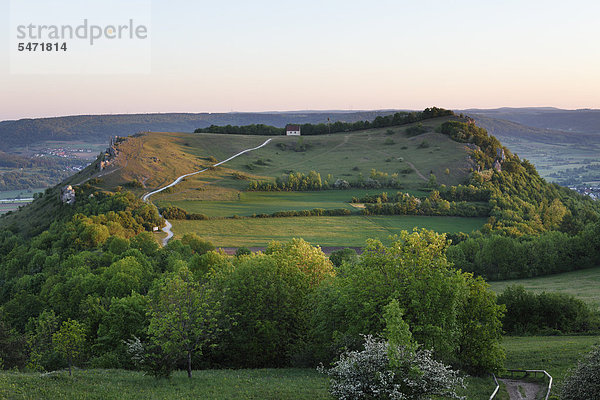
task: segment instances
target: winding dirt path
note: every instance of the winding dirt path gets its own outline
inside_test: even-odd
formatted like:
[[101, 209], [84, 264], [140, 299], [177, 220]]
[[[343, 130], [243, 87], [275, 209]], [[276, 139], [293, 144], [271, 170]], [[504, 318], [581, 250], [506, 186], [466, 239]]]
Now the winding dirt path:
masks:
[[510, 400], [535, 400], [538, 394], [542, 388], [540, 385], [533, 383], [520, 380], [506, 379], [499, 379], [499, 381], [503, 382], [505, 385], [510, 398]]
[[[260, 145], [256, 147], [247, 149], [240, 152], [220, 162], [219, 162], [208, 168], [182, 175], [177, 178], [170, 184], [161, 188], [145, 194], [142, 196], [142, 200], [149, 203], [149, 198], [153, 195], [163, 191], [180, 183], [184, 178], [198, 174], [206, 171], [213, 167], [221, 165], [245, 153], [259, 149], [267, 145], [272, 139], [270, 138]], [[163, 246], [167, 244], [169, 240], [173, 237], [173, 232], [171, 231], [172, 225], [169, 221], [165, 219], [165, 227], [161, 230], [168, 235], [163, 239]]]

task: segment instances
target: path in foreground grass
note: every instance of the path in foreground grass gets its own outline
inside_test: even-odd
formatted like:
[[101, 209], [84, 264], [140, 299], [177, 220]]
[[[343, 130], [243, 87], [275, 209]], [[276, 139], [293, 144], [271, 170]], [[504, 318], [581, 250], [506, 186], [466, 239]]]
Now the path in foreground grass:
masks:
[[386, 241], [390, 235], [399, 234], [402, 229], [410, 231], [415, 227], [431, 229], [440, 232], [470, 232], [481, 227], [485, 222], [486, 218], [436, 217], [414, 216], [375, 216], [371, 217], [357, 216], [347, 216], [345, 217], [303, 217], [224, 219], [197, 221], [172, 221], [175, 238], [181, 238], [185, 233], [194, 232], [218, 246], [227, 247], [250, 246], [265, 246], [272, 240], [285, 241], [295, 238], [302, 238], [311, 243], [322, 246], [364, 246], [367, 238], [379, 238]]
[[503, 291], [505, 287], [515, 284], [523, 285], [527, 290], [531, 290], [538, 293], [543, 291], [552, 292], [559, 292], [571, 294], [591, 305], [600, 309], [600, 267], [535, 278], [504, 281], [490, 282], [491, 287], [495, 292], [499, 293]]

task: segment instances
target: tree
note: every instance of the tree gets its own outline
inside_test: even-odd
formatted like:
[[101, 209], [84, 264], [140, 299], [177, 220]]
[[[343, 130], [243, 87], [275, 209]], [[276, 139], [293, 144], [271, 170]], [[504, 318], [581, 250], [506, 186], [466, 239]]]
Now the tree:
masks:
[[343, 262], [346, 262], [352, 264], [358, 262], [358, 256], [355, 250], [351, 248], [345, 248], [334, 251], [330, 254], [329, 259], [335, 267], [340, 267]]
[[187, 233], [182, 237], [181, 242], [185, 245], [190, 246], [194, 253], [201, 255], [207, 252], [215, 249], [215, 247], [211, 242], [204, 240], [194, 233]]
[[85, 342], [85, 329], [82, 324], [74, 320], [69, 319], [64, 321], [59, 330], [52, 335], [52, 342], [56, 351], [64, 355], [67, 360], [69, 369], [69, 375], [71, 375], [73, 362], [78, 358], [83, 351]]
[[60, 362], [63, 362], [62, 357], [53, 349], [52, 342], [52, 335], [59, 329], [59, 321], [53, 310], [45, 310], [36, 318], [31, 318], [27, 326], [27, 342], [30, 355], [26, 368], [33, 370], [49, 370], [56, 369]]
[[428, 188], [434, 189], [438, 187], [437, 179], [435, 175], [432, 173], [431, 172], [427, 185]]
[[566, 400], [583, 400], [596, 399], [600, 398], [600, 347], [595, 347], [591, 352], [586, 355], [580, 360], [575, 368], [570, 371], [562, 386], [561, 395], [561, 399]]
[[192, 274], [187, 267], [183, 267], [177, 271], [165, 277], [156, 289], [150, 293], [150, 307], [149, 312], [150, 322], [148, 330], [151, 340], [167, 354], [178, 356], [185, 354], [187, 358], [187, 369], [188, 377], [191, 378], [193, 354], [201, 350], [204, 345], [209, 341], [212, 335], [215, 323], [215, 315], [216, 311], [210, 303], [209, 291], [206, 285], [202, 285], [195, 281]]
[[[474, 280], [473, 276], [452, 268], [445, 255], [448, 242], [444, 236], [431, 231], [423, 230], [410, 233], [405, 231], [387, 247], [377, 240], [370, 240], [358, 263], [351, 265], [342, 264], [335, 280], [325, 282], [314, 297], [312, 328], [316, 343], [316, 350], [322, 354], [345, 347], [355, 349], [359, 347], [361, 334], [379, 335], [385, 328], [385, 322], [380, 316], [384, 315], [387, 306], [395, 299], [398, 303], [395, 314], [408, 324], [413, 338], [424, 348], [433, 351], [436, 358], [446, 363], [484, 372], [496, 370], [502, 366], [503, 356], [499, 346], [501, 335], [500, 321], [502, 308], [496, 306], [494, 297], [486, 286]], [[469, 335], [474, 335], [468, 349]]]
[[248, 255], [252, 254], [251, 250], [246, 247], [240, 247], [236, 249], [235, 256], [238, 257], [245, 256], [243, 255]]

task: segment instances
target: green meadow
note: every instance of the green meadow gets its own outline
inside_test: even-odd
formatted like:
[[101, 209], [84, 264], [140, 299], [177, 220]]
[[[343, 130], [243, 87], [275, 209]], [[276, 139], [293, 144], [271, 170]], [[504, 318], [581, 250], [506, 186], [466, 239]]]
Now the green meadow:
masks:
[[487, 220], [483, 218], [408, 216], [358, 216], [325, 217], [251, 218], [203, 220], [199, 221], [179, 220], [172, 220], [174, 236], [180, 238], [187, 233], [196, 233], [220, 247], [257, 246], [266, 246], [271, 240], [284, 241], [294, 238], [302, 238], [311, 243], [322, 246], [364, 246], [366, 239], [371, 238], [379, 238], [386, 242], [390, 235], [398, 234], [403, 230], [411, 230], [415, 227], [431, 229], [440, 232], [470, 232], [481, 227]]
[[490, 282], [491, 287], [495, 292], [500, 293], [508, 286], [516, 284], [524, 286], [526, 290], [530, 290], [539, 293], [543, 291], [550, 292], [559, 292], [573, 295], [600, 310], [600, 267], [596, 268], [575, 271], [553, 275], [534, 278], [503, 281]]
[[226, 217], [235, 215], [242, 216], [251, 216], [255, 214], [271, 214], [278, 211], [314, 209], [315, 208], [332, 209], [343, 208], [356, 211], [357, 209], [350, 204], [351, 197], [359, 197], [378, 194], [385, 192], [392, 196], [398, 191], [408, 192], [413, 195], [426, 196], [426, 192], [414, 190], [382, 189], [352, 189], [350, 190], [328, 190], [312, 192], [240, 192], [238, 199], [217, 201], [183, 200], [157, 202], [158, 206], [163, 207], [171, 205], [184, 209], [189, 213], [198, 213], [213, 217]]

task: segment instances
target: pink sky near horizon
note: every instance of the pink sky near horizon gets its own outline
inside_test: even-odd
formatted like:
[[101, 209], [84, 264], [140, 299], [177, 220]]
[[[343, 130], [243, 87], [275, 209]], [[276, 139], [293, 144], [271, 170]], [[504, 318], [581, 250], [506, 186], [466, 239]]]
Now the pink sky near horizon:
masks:
[[[556, 1], [507, 1], [500, 4], [484, 4], [471, 0], [448, 2], [432, 0], [416, 4], [383, 0], [365, 8], [363, 3], [333, 0], [327, 2], [307, 1], [300, 6], [269, 0], [257, 0], [252, 7], [243, 2], [232, 1], [229, 8], [202, 2], [192, 5], [182, 0], [166, 2], [154, 0], [152, 4], [151, 45], [151, 71], [146, 74], [62, 74], [32, 75], [10, 73], [7, 51], [0, 52], [0, 120], [85, 114], [317, 110], [322, 109], [419, 109], [435, 106], [451, 109], [513, 107], [600, 108], [600, 54], [596, 45], [600, 27], [595, 20], [600, 10], [599, 2], [575, 1], [566, 4]], [[7, 2], [0, 4], [0, 25], [8, 26]], [[0, 50], [13, 46], [5, 29], [0, 34]], [[297, 26], [289, 23], [292, 17], [302, 21]]]

